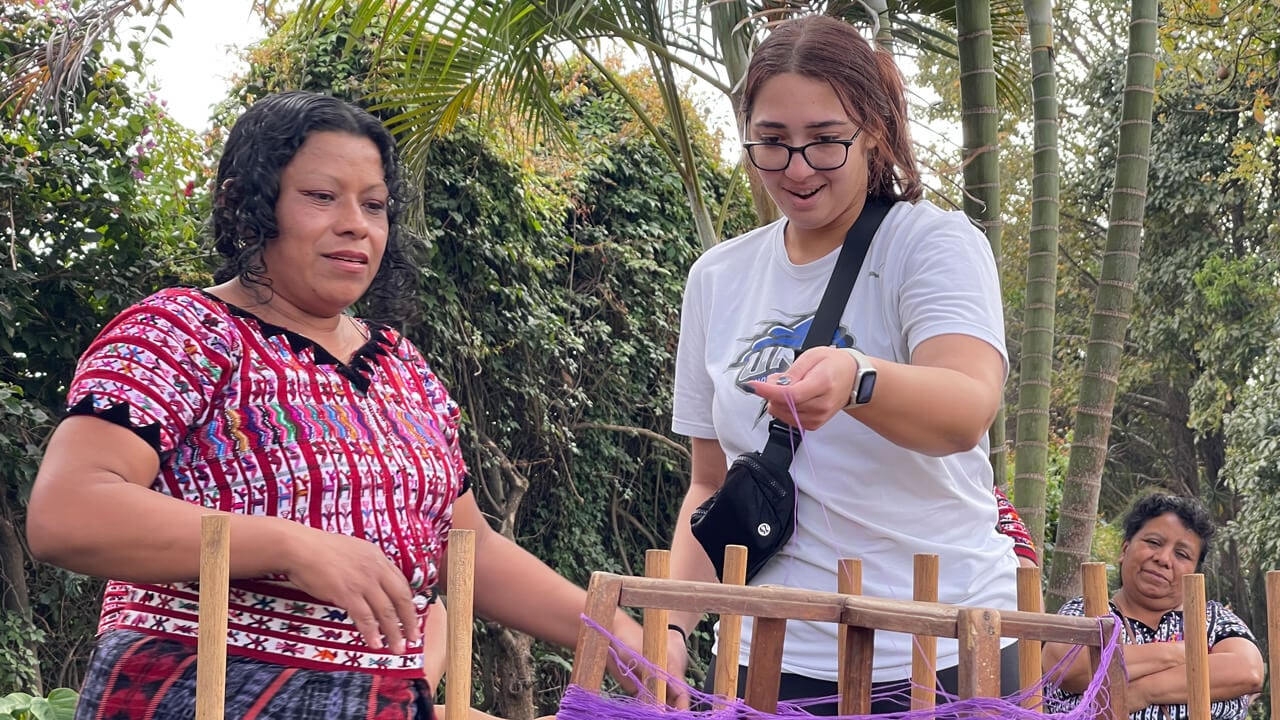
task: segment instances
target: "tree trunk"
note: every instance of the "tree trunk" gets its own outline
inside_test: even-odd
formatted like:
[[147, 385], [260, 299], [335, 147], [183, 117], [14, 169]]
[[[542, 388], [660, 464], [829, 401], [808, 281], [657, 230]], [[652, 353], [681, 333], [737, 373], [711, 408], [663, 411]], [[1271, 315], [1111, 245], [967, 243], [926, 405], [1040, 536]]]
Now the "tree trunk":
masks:
[[[998, 146], [999, 116], [994, 65], [990, 1], [986, 0], [957, 0], [956, 5], [963, 146], [964, 208], [967, 215], [982, 226], [990, 243], [997, 265], [1000, 265], [1002, 227]], [[1002, 406], [989, 431], [991, 462], [997, 486], [1006, 485], [1005, 411]]]
[[532, 663], [532, 638], [525, 634], [492, 625], [493, 634], [500, 649], [496, 654], [493, 677], [497, 680], [491, 690], [494, 701], [493, 714], [512, 720], [532, 720], [537, 714], [534, 698], [534, 675]]
[[1048, 0], [1023, 0], [1030, 36], [1034, 119], [1033, 192], [1020, 368], [1020, 377], [1015, 448], [1014, 501], [1038, 549], [1044, 547], [1046, 484], [1056, 302], [1060, 183], [1059, 178], [1058, 109], [1055, 63], [1053, 53], [1052, 3]]
[[[25, 555], [7, 505], [0, 497], [0, 607], [5, 617], [22, 619], [25, 623], [30, 624], [32, 619], [29, 591], [26, 581]], [[12, 688], [8, 690], [21, 690], [43, 696], [40, 668], [38, 666], [31, 668], [31, 674], [35, 679], [35, 686], [30, 688]], [[29, 638], [26, 642], [31, 658], [38, 658], [37, 649]]]
[[1158, 9], [1158, 0], [1133, 0], [1125, 87], [1120, 128], [1116, 180], [1112, 196], [1106, 246], [1086, 354], [1084, 374], [1075, 421], [1075, 441], [1071, 450], [1046, 603], [1051, 610], [1080, 592], [1080, 564], [1089, 560], [1123, 347], [1128, 328], [1141, 249], [1149, 163]]

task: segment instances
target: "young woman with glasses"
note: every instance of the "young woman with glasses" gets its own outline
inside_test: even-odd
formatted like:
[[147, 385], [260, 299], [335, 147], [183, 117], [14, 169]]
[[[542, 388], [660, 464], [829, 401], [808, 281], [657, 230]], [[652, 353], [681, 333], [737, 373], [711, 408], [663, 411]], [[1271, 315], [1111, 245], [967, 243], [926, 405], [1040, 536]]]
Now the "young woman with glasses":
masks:
[[[1011, 540], [996, 530], [997, 510], [986, 432], [999, 406], [1008, 367], [997, 270], [987, 240], [962, 213], [943, 211], [925, 200], [908, 130], [904, 86], [889, 52], [872, 48], [853, 27], [828, 17], [811, 16], [779, 24], [756, 51], [746, 76], [740, 110], [745, 151], [784, 218], [710, 249], [691, 269], [685, 294], [675, 384], [673, 429], [692, 438], [692, 478], [673, 541], [673, 573], [679, 577], [714, 581], [713, 565], [689, 529], [690, 514], [723, 484], [727, 467], [739, 454], [763, 448], [771, 416], [802, 427], [806, 434], [791, 467], [799, 495], [796, 533], [751, 583], [836, 591], [839, 558], [861, 558], [864, 595], [911, 599], [913, 554], [939, 554], [941, 602], [1006, 609], [1016, 608], [1016, 561]], [[832, 341], [796, 357], [848, 231], [870, 202], [892, 206], [876, 233]], [[781, 700], [834, 695], [837, 677], [837, 627], [828, 623], [790, 622], [784, 652]], [[906, 698], [884, 694], [904, 687], [911, 672], [911, 639], [903, 634], [877, 633], [874, 657], [875, 713], [905, 709]], [[954, 693], [957, 658], [955, 641], [938, 641], [939, 682]], [[1003, 653], [1007, 690], [1016, 689], [1016, 653], [1011, 645]], [[752, 640], [748, 618], [739, 656], [715, 661], [747, 664]], [[690, 629], [700, 618], [675, 613], [672, 624]], [[835, 715], [835, 704], [812, 710]]]

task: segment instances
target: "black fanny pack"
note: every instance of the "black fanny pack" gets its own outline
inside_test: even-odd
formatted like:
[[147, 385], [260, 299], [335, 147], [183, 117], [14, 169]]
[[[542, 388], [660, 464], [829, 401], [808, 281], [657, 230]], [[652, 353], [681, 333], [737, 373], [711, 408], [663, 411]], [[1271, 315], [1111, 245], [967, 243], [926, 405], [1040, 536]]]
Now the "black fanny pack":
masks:
[[800, 444], [800, 432], [775, 419], [770, 424], [770, 436], [764, 450], [746, 453], [737, 457], [729, 469], [723, 486], [695, 510], [691, 517], [691, 530], [713, 563], [718, 577], [723, 579], [725, 547], [729, 545], [741, 545], [747, 548], [747, 581], [753, 578], [793, 535], [795, 530], [796, 486], [789, 472], [794, 448]]
[[[788, 470], [800, 441], [800, 431], [774, 419], [769, 426], [769, 438], [763, 450], [739, 455], [728, 469], [723, 486], [695, 510], [690, 519], [691, 530], [713, 563], [718, 577], [723, 581], [724, 547], [734, 544], [745, 546], [748, 552], [746, 580], [750, 580], [793, 536], [796, 523], [796, 486]], [[874, 235], [892, 204], [868, 200], [858, 218], [847, 233], [832, 273], [798, 355], [811, 347], [832, 344], [841, 317]]]

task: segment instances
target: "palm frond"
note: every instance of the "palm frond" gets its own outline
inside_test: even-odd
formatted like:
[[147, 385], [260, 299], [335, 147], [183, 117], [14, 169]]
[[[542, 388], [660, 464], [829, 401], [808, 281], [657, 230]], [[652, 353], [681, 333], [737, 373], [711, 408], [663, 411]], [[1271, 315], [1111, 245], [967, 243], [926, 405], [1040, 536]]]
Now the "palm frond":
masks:
[[47, 42], [16, 53], [0, 66], [0, 109], [8, 108], [15, 114], [23, 112], [28, 106], [33, 106], [37, 112], [63, 122], [68, 108], [63, 99], [74, 92], [84, 91], [84, 65], [96, 45], [105, 38], [111, 37], [124, 19], [130, 16], [153, 15], [158, 29], [161, 16], [170, 9], [181, 11], [177, 0], [160, 0], [145, 4], [137, 0], [101, 0], [87, 5], [76, 14], [66, 19]]

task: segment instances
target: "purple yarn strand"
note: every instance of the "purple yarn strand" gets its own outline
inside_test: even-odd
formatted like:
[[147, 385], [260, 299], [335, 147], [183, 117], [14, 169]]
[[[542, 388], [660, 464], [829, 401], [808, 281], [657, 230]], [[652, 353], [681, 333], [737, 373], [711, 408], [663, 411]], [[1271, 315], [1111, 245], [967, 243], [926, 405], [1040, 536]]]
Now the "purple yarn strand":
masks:
[[[567, 688], [557, 715], [558, 720], [597, 720], [604, 717], [619, 720], [772, 720], [776, 718], [814, 717], [804, 709], [813, 704], [835, 701], [834, 697], [779, 702], [776, 713], [766, 713], [752, 708], [739, 698], [725, 698], [701, 692], [662, 669], [653, 665], [590, 619], [583, 616], [583, 623], [610, 639], [610, 655], [641, 690], [636, 697], [598, 694], [575, 685]], [[1007, 697], [962, 699], [943, 694], [948, 700], [932, 708], [888, 714], [838, 716], [837, 720], [944, 720], [973, 717], [995, 717], [1015, 720], [1087, 720], [1109, 705], [1110, 697], [1103, 687], [1108, 666], [1120, 647], [1119, 625], [1117, 623], [1102, 648], [1098, 670], [1075, 708], [1065, 712], [1050, 712], [1040, 703], [1029, 709], [1020, 704], [1029, 697], [1045, 694], [1058, 687], [1068, 668], [1082, 647], [1075, 647], [1034, 686]], [[668, 686], [685, 690], [698, 710], [678, 710], [668, 707], [645, 688], [642, 678], [652, 672], [664, 678]]]

